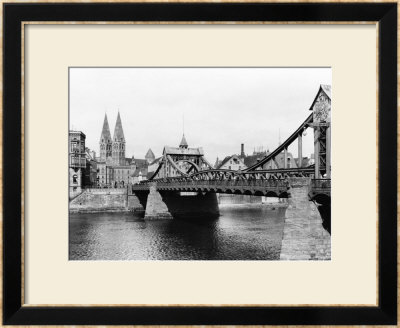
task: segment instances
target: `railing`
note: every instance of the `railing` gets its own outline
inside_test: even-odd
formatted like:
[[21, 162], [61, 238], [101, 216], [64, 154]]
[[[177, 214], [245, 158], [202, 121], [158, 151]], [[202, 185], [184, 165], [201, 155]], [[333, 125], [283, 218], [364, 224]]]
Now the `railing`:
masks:
[[[221, 188], [230, 189], [240, 188], [261, 189], [267, 188], [270, 189], [287, 189], [289, 183], [285, 180], [263, 180], [259, 179], [249, 180], [206, 180], [202, 181], [198, 180], [193, 180], [176, 179], [172, 180], [168, 180], [164, 181], [160, 180], [156, 181], [157, 188], [160, 189], [169, 188], [173, 189], [192, 188], [212, 188], [217, 189]], [[132, 186], [132, 190], [148, 190], [152, 182], [147, 182]]]
[[235, 180], [251, 180], [258, 179], [262, 180], [279, 179], [283, 179], [293, 177], [314, 177], [314, 167], [307, 167], [305, 168], [298, 168], [276, 169], [267, 169], [251, 171], [243, 171], [223, 169], [216, 169], [202, 170], [189, 175], [183, 175], [172, 177], [167, 177], [149, 180], [156, 182], [161, 181], [166, 181], [170, 182], [174, 181], [211, 180], [222, 180], [226, 181]]
[[284, 180], [211, 180], [199, 181], [193, 180], [195, 181], [187, 181], [177, 182], [179, 181], [171, 182], [161, 182], [156, 185], [160, 187], [163, 186], [169, 186], [174, 185], [178, 186], [199, 187], [219, 186], [226, 187], [287, 187], [287, 182]]

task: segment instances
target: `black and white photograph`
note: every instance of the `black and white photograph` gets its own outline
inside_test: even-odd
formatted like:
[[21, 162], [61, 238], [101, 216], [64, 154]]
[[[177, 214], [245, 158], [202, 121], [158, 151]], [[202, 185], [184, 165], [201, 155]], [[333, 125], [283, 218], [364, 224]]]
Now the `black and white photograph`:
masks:
[[69, 67], [69, 135], [68, 140], [69, 200], [69, 260], [76, 261], [189, 261], [243, 261], [331, 261], [331, 127], [332, 71], [330, 67]]

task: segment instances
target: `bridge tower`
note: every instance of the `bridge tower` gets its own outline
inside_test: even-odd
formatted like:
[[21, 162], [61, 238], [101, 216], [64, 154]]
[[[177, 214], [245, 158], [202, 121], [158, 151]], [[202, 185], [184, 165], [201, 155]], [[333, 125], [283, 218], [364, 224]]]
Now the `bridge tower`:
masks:
[[100, 139], [100, 160], [102, 161], [106, 161], [107, 157], [111, 157], [112, 155], [112, 140], [107, 117], [106, 113], [104, 119], [103, 127]]
[[321, 178], [324, 176], [329, 179], [331, 178], [331, 85], [321, 85], [310, 109], [313, 111], [313, 121], [312, 125], [314, 130], [314, 145], [315, 167], [315, 179]]
[[188, 149], [188, 144], [186, 140], [185, 136], [183, 133], [182, 139], [180, 143], [179, 148], [186, 149]]

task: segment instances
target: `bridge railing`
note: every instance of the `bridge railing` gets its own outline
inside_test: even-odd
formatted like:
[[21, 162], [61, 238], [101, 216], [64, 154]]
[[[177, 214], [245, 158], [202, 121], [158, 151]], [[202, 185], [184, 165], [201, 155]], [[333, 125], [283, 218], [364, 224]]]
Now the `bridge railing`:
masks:
[[[259, 179], [249, 180], [202, 180], [204, 181], [196, 180], [179, 180], [169, 180], [165, 181], [159, 180], [156, 183], [158, 188], [200, 188], [204, 187], [215, 188], [221, 187], [228, 188], [232, 187], [233, 188], [237, 187], [241, 188], [250, 187], [267, 187], [269, 188], [274, 187], [278, 188], [283, 189], [288, 187], [288, 182], [285, 180], [263, 180]], [[138, 185], [134, 185], [132, 189], [141, 190], [139, 189], [144, 189], [150, 185], [150, 183], [145, 183]]]

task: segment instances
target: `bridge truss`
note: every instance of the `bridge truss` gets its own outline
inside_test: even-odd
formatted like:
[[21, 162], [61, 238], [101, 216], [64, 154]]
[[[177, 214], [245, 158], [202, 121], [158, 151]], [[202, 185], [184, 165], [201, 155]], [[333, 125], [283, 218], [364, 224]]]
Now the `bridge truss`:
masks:
[[[165, 152], [159, 166], [149, 180], [141, 183], [141, 185], [135, 186], [136, 190], [145, 190], [150, 183], [157, 183], [157, 188], [161, 190], [202, 191], [210, 191], [232, 193], [241, 193], [266, 196], [272, 193], [276, 196], [287, 194], [287, 179], [294, 177], [307, 177], [312, 179], [310, 195], [324, 194], [330, 196], [330, 90], [330, 86], [321, 85], [320, 89], [311, 107], [312, 112], [300, 126], [280, 145], [270, 153], [253, 165], [242, 171], [238, 171], [222, 169], [216, 169], [204, 158], [203, 153], [198, 151], [198, 156], [190, 156], [189, 152], [195, 150], [186, 148], [180, 150], [182, 154], [176, 153], [172, 155]], [[307, 128], [312, 128], [314, 132], [314, 144], [315, 164], [307, 167], [302, 167], [302, 137]], [[298, 144], [298, 168], [288, 168], [288, 147], [297, 140]], [[284, 168], [268, 169], [273, 162], [275, 167], [279, 167], [276, 158], [283, 152], [284, 156]]]

